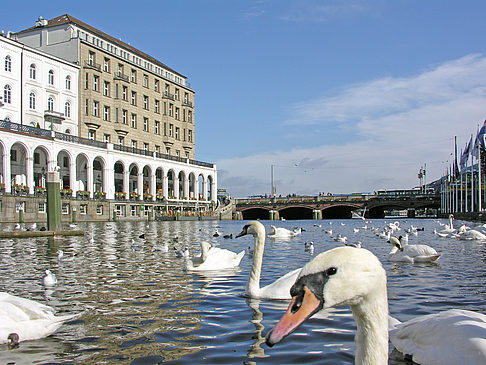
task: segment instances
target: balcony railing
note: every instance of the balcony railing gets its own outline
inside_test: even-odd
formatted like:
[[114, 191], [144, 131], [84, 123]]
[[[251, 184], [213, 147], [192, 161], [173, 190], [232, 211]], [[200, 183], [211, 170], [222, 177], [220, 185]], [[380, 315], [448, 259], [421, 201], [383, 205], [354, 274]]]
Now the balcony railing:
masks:
[[171, 100], [175, 100], [175, 95], [170, 93], [166, 91], [165, 93], [164, 91], [163, 98], [167, 98]]
[[[52, 132], [49, 130], [39, 128], [15, 123], [8, 121], [0, 120], [0, 128], [45, 137], [54, 138], [58, 140], [85, 145], [105, 149], [107, 149], [107, 142], [98, 141], [77, 136], [58, 132]], [[113, 149], [115, 150], [151, 157], [155, 156], [157, 158], [184, 163], [188, 163], [193, 165], [210, 168], [214, 168], [214, 164], [171, 155], [132, 147], [130, 147], [117, 144], [113, 144]]]
[[127, 82], [129, 82], [129, 77], [126, 75], [120, 72], [115, 74], [114, 75], [114, 79], [117, 80], [121, 80]]
[[55, 138], [61, 140], [74, 143], [82, 144], [105, 149], [107, 148], [107, 142], [103, 142], [85, 138], [58, 132], [55, 132]]
[[185, 106], [187, 106], [191, 108], [193, 107], [193, 103], [190, 101], [182, 101], [182, 105]]
[[98, 71], [101, 72], [101, 65], [97, 63], [92, 62], [85, 60], [84, 63], [84, 67], [86, 68], [90, 68]]
[[1, 121], [0, 122], [0, 128], [8, 129], [9, 130], [27, 133], [45, 137], [52, 137], [51, 131], [50, 130], [42, 129], [36, 127], [20, 124], [15, 123], [8, 121], [3, 120]]

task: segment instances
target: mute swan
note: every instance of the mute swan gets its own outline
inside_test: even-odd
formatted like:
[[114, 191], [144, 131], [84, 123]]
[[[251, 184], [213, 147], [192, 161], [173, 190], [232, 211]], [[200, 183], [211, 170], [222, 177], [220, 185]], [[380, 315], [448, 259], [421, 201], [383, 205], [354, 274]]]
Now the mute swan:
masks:
[[42, 282], [44, 286], [52, 286], [56, 285], [57, 281], [57, 279], [54, 273], [53, 273], [49, 270], [45, 270], [45, 274], [42, 278]]
[[486, 235], [474, 229], [469, 229], [471, 230], [466, 230], [461, 233], [457, 234], [458, 238], [464, 240], [486, 240]]
[[334, 238], [334, 241], [344, 243], [347, 241], [347, 237], [343, 236], [340, 234], [338, 234], [338, 236]]
[[400, 240], [395, 237], [391, 237], [388, 242], [392, 244], [393, 248], [388, 255], [388, 260], [394, 262], [401, 262], [418, 263], [433, 262], [437, 260], [441, 255], [436, 252], [436, 250], [429, 246], [425, 245], [401, 245]]
[[449, 233], [445, 233], [439, 232], [435, 229], [434, 230], [434, 234], [441, 238], [445, 238], [449, 236]]
[[[292, 300], [280, 321], [266, 336], [266, 345], [273, 346], [294, 331], [306, 320], [319, 310], [337, 306], [350, 305], [357, 326], [355, 364], [382, 365], [388, 364], [388, 313], [386, 273], [378, 259], [369, 250], [346, 247], [339, 247], [320, 254], [304, 266], [291, 290]], [[394, 345], [405, 354], [412, 356], [413, 361], [422, 364], [448, 365], [471, 364], [477, 365], [486, 363], [486, 316], [478, 313], [461, 310], [452, 310], [431, 315], [421, 316], [398, 325], [390, 331], [390, 337]]]
[[270, 238], [290, 238], [300, 234], [300, 232], [298, 233], [294, 232], [282, 227], [278, 227], [271, 225], [272, 232], [268, 234], [269, 239]]
[[297, 269], [286, 274], [267, 286], [260, 288], [260, 279], [263, 257], [265, 241], [265, 227], [259, 221], [251, 221], [243, 227], [243, 231], [235, 237], [240, 237], [249, 234], [253, 235], [254, 239], [254, 251], [252, 265], [248, 282], [247, 283], [245, 292], [247, 296], [254, 298], [267, 299], [289, 299], [291, 298], [289, 290], [294, 283], [297, 276], [301, 269]]
[[201, 255], [186, 261], [186, 269], [194, 271], [204, 271], [219, 270], [232, 269], [238, 266], [245, 253], [244, 250], [237, 254], [229, 250], [212, 247], [210, 243], [205, 241], [201, 243]]
[[12, 295], [5, 292], [0, 292], [0, 343], [4, 344], [8, 342], [8, 336], [13, 333], [18, 334], [19, 340], [22, 341], [38, 339], [48, 336], [55, 332], [64, 322], [77, 318], [79, 314], [60, 316], [58, 317], [54, 315], [54, 309], [48, 306], [35, 301]]

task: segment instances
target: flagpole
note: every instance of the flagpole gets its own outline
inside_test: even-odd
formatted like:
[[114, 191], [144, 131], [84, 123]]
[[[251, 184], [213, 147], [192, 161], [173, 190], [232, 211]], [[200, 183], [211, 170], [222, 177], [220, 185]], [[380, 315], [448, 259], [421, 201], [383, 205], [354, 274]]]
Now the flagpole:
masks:
[[[461, 170], [460, 175], [460, 212], [462, 213], [464, 211], [463, 206], [463, 174]], [[461, 157], [463, 152], [461, 149]]]
[[469, 155], [467, 155], [466, 165], [465, 172], [466, 170], [465, 188], [465, 210], [466, 214], [469, 210], [468, 209], [468, 167]]
[[481, 212], [482, 210], [481, 187], [482, 189], [481, 182], [481, 144], [479, 144], [478, 149], [478, 198], [479, 196], [478, 205], [478, 212]]

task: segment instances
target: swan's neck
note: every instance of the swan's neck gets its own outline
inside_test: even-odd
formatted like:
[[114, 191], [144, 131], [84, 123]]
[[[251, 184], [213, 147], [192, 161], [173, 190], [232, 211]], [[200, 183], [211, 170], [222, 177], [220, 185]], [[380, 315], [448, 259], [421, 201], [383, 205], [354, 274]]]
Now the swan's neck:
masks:
[[400, 249], [396, 246], [393, 246], [390, 252], [389, 251], [389, 255], [393, 255]]
[[370, 295], [359, 304], [350, 306], [357, 325], [357, 331], [355, 339], [356, 343], [355, 365], [384, 365], [388, 363], [388, 309], [386, 289], [386, 283], [385, 281], [384, 288]]
[[254, 235], [254, 248], [253, 259], [250, 273], [246, 288], [246, 294], [251, 297], [257, 297], [260, 290], [260, 279], [263, 257], [265, 241], [265, 233], [264, 229], [258, 229], [258, 233]]

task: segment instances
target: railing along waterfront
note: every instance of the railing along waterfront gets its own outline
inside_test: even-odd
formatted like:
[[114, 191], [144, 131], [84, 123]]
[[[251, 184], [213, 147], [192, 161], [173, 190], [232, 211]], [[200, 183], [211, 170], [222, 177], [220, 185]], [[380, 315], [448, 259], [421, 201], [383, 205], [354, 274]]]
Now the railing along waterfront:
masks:
[[[73, 143], [86, 145], [99, 148], [106, 149], [108, 144], [107, 142], [98, 141], [73, 135], [59, 132], [53, 132], [49, 130], [11, 122], [10, 121], [0, 120], [0, 128], [26, 133], [39, 136], [53, 138], [64, 141]], [[193, 165], [210, 168], [214, 168], [214, 164], [190, 159], [177, 156], [173, 156], [153, 151], [120, 145], [118, 144], [113, 144], [113, 149], [115, 150], [144, 156], [153, 157], [155, 152], [155, 157], [167, 160], [190, 164]]]

